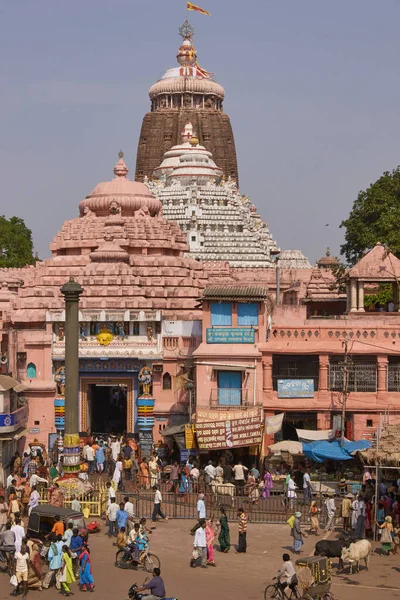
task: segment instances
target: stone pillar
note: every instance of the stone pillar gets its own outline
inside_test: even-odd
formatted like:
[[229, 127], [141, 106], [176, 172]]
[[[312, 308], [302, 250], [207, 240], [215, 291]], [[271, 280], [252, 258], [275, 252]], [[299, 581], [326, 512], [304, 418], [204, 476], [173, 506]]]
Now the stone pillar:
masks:
[[319, 386], [318, 388], [320, 392], [328, 392], [328, 375], [329, 359], [328, 355], [321, 354], [319, 357]]
[[365, 312], [364, 305], [364, 282], [360, 281], [358, 281], [358, 312]]
[[382, 355], [377, 357], [377, 368], [378, 372], [377, 381], [377, 388], [378, 392], [386, 392], [387, 388], [387, 379], [388, 355]]
[[351, 293], [350, 288], [350, 282], [348, 279], [346, 282], [346, 313], [349, 313], [350, 311], [350, 307], [351, 303], [350, 298]]
[[350, 279], [350, 312], [357, 312], [357, 281], [354, 279]]
[[262, 360], [263, 376], [263, 392], [271, 392], [273, 388], [272, 373], [272, 355], [265, 355]]
[[83, 291], [80, 285], [71, 277], [69, 281], [60, 290], [65, 299], [65, 422], [64, 445], [64, 472], [66, 477], [76, 477], [80, 469], [79, 421], [79, 298]]

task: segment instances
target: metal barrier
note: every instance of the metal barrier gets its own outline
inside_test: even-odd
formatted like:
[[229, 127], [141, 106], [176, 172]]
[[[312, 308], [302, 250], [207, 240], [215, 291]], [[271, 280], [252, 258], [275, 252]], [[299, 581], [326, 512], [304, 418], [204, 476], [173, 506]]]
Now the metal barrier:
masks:
[[[73, 490], [65, 490], [63, 496], [63, 506], [71, 508], [72, 502], [72, 496], [76, 495], [80, 502], [82, 511], [88, 508], [90, 516], [100, 517], [106, 514], [108, 501], [108, 494], [107, 489], [102, 481], [97, 481], [93, 490], [86, 494], [77, 495]], [[51, 499], [51, 490], [44, 487], [41, 487], [38, 491], [40, 496], [39, 500], [39, 504], [49, 504]]]

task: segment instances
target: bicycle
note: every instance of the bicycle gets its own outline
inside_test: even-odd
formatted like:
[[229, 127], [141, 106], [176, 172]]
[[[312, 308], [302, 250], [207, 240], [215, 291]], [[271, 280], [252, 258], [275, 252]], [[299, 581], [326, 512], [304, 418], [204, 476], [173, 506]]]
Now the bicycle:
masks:
[[[281, 600], [296, 600], [301, 597], [297, 591], [297, 579], [295, 584], [293, 583], [283, 589], [281, 586], [280, 578], [273, 578], [277, 581], [273, 584], [271, 584], [266, 587], [264, 593], [264, 600], [272, 599]], [[286, 589], [290, 590], [290, 595], [288, 596], [285, 592]]]
[[[161, 562], [157, 556], [149, 552], [146, 548], [140, 552], [139, 556], [138, 565], [142, 565], [147, 572], [152, 573], [155, 568], [160, 568]], [[130, 551], [128, 556], [126, 550], [119, 550], [116, 554], [115, 565], [120, 568], [126, 569], [129, 568], [133, 568], [135, 563], [134, 558], [134, 551]]]

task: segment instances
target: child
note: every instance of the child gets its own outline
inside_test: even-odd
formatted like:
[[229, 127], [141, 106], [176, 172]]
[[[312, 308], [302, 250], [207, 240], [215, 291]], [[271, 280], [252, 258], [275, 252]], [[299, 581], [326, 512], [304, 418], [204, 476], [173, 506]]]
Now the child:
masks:
[[126, 527], [121, 527], [118, 533], [116, 542], [113, 544], [116, 545], [120, 550], [124, 549], [127, 545]]

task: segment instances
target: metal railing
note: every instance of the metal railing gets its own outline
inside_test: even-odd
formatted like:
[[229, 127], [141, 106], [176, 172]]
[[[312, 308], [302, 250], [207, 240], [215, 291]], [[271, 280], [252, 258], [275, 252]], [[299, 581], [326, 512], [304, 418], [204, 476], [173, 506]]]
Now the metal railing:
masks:
[[247, 405], [248, 401], [248, 394], [249, 390], [245, 388], [242, 389], [238, 388], [219, 388], [211, 390], [210, 396], [210, 405], [214, 408], [220, 408], [225, 409], [231, 407], [236, 407], [240, 406]]
[[387, 382], [387, 390], [390, 392], [400, 392], [400, 364], [392, 364], [388, 363]]
[[[351, 364], [347, 366], [348, 374], [348, 391], [353, 392], [377, 392], [377, 364]], [[329, 389], [332, 391], [343, 391], [343, 364], [329, 364]]]

